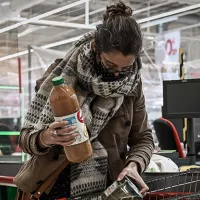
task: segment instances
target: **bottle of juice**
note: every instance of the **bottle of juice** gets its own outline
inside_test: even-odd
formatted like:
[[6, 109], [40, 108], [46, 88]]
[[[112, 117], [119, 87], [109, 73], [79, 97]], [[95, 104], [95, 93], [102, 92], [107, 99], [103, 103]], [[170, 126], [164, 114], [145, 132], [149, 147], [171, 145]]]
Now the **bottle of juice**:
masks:
[[72, 87], [68, 86], [64, 84], [64, 79], [61, 77], [57, 77], [52, 79], [53, 88], [50, 94], [50, 103], [52, 110], [54, 114], [55, 121], [59, 121], [64, 120], [68, 121], [68, 125], [66, 126], [75, 126], [77, 127], [75, 131], [79, 135], [75, 138], [75, 142], [73, 144], [64, 147], [64, 150], [69, 161], [75, 163], [80, 163], [88, 159], [92, 154], [93, 153], [91, 145], [83, 118], [75, 92]]

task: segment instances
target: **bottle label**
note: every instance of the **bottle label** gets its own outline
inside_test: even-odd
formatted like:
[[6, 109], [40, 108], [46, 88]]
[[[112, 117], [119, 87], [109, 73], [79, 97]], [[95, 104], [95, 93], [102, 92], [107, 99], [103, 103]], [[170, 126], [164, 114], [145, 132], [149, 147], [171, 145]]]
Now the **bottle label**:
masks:
[[71, 134], [76, 132], [79, 135], [75, 138], [75, 142], [68, 146], [79, 144], [84, 142], [88, 140], [89, 138], [87, 131], [86, 125], [84, 123], [82, 112], [80, 109], [79, 111], [73, 114], [61, 117], [54, 117], [55, 121], [67, 121], [68, 123], [67, 127], [72, 126], [76, 126], [76, 129], [69, 133]]
[[119, 185], [116, 181], [114, 183], [107, 188], [104, 192], [105, 196], [107, 197], [111, 195], [117, 188]]

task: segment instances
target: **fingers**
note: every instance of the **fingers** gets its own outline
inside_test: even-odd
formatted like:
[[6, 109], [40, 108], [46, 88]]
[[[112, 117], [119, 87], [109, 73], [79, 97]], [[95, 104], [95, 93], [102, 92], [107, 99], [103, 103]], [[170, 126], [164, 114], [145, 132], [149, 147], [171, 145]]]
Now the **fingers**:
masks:
[[58, 122], [54, 122], [50, 124], [49, 129], [53, 130], [54, 129], [61, 128], [67, 125], [69, 123], [66, 121], [56, 121]]
[[140, 189], [140, 192], [142, 196], [145, 196], [146, 193], [149, 189], [147, 185], [145, 183], [141, 177], [138, 173], [137, 170], [134, 170], [129, 168], [125, 168], [119, 175], [117, 181], [121, 181], [124, 177], [126, 175], [130, 176], [131, 177], [135, 180], [139, 187], [138, 189]]
[[121, 181], [124, 177], [124, 176], [128, 174], [127, 170], [125, 168], [119, 175], [117, 179], [117, 181]]
[[64, 135], [53, 135], [52, 137], [54, 141], [54, 144], [62, 145], [63, 146], [67, 146], [74, 143], [76, 141], [76, 137], [79, 135], [76, 133], [68, 133]]
[[144, 197], [146, 193], [149, 189], [149, 188], [145, 183], [141, 177], [140, 177], [138, 173], [138, 178], [134, 180], [137, 182], [140, 187], [140, 192]]
[[51, 140], [53, 140], [53, 143], [56, 144], [64, 146], [67, 146], [72, 144], [77, 140], [75, 139], [78, 135], [79, 134], [75, 132], [76, 128], [76, 126], [74, 126], [64, 127], [69, 123], [65, 121], [56, 121], [58, 122], [53, 122], [49, 127], [49, 131], [51, 135]]
[[61, 122], [53, 122], [52, 125], [51, 123], [49, 127], [50, 131], [54, 132], [55, 130], [56, 132], [56, 134], [52, 134], [55, 136], [56, 135], [66, 135], [70, 133], [76, 129], [76, 126], [74, 126], [64, 127], [69, 123], [64, 121], [59, 121]]
[[75, 138], [79, 135], [76, 133], [69, 134], [68, 132], [68, 134], [63, 136], [61, 135], [54, 136], [54, 139], [57, 144], [63, 145], [65, 145], [63, 146], [68, 145], [68, 143], [72, 143], [75, 142]]
[[141, 195], [144, 196], [145, 196], [146, 192], [150, 189], [148, 187], [143, 180], [139, 174], [134, 178], [136, 182], [139, 186], [140, 188], [139, 187]]
[[141, 195], [144, 197], [148, 191], [149, 190], [148, 186], [147, 188], [142, 188], [144, 189], [140, 190]]
[[64, 146], [68, 146], [74, 144], [72, 143], [76, 142], [76, 138], [75, 140], [76, 137], [74, 137], [70, 140], [57, 142], [57, 144]]
[[69, 126], [71, 127], [62, 128], [58, 129], [57, 127], [56, 131], [56, 135], [55, 133], [54, 136], [63, 136], [71, 134], [69, 133], [75, 132], [76, 128], [76, 126]]

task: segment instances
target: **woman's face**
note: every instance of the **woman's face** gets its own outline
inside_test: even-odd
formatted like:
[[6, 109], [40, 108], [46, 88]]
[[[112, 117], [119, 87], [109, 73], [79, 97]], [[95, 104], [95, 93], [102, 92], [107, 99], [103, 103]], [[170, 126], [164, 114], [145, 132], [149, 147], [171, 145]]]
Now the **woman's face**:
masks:
[[120, 52], [112, 52], [106, 53], [102, 52], [100, 55], [101, 61], [105, 68], [109, 70], [111, 72], [116, 76], [123, 72], [128, 72], [133, 65], [135, 61], [136, 57], [136, 56], [131, 54], [126, 56], [124, 55]]

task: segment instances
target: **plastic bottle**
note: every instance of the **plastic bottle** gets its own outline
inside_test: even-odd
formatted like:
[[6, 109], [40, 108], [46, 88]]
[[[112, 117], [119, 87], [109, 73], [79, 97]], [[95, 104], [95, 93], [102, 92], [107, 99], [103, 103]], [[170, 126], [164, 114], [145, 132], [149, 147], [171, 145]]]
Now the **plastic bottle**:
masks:
[[66, 126], [75, 126], [77, 127], [75, 131], [79, 134], [75, 139], [76, 139], [74, 143], [68, 146], [64, 146], [65, 153], [69, 161], [75, 163], [80, 163], [87, 160], [92, 154], [93, 153], [90, 141], [88, 135], [87, 131], [82, 115], [77, 98], [77, 97], [73, 88], [64, 84], [64, 79], [61, 77], [57, 77], [52, 79], [53, 88], [50, 94], [50, 103], [52, 110], [54, 114], [55, 121], [59, 121], [64, 120], [68, 121], [68, 125]]

